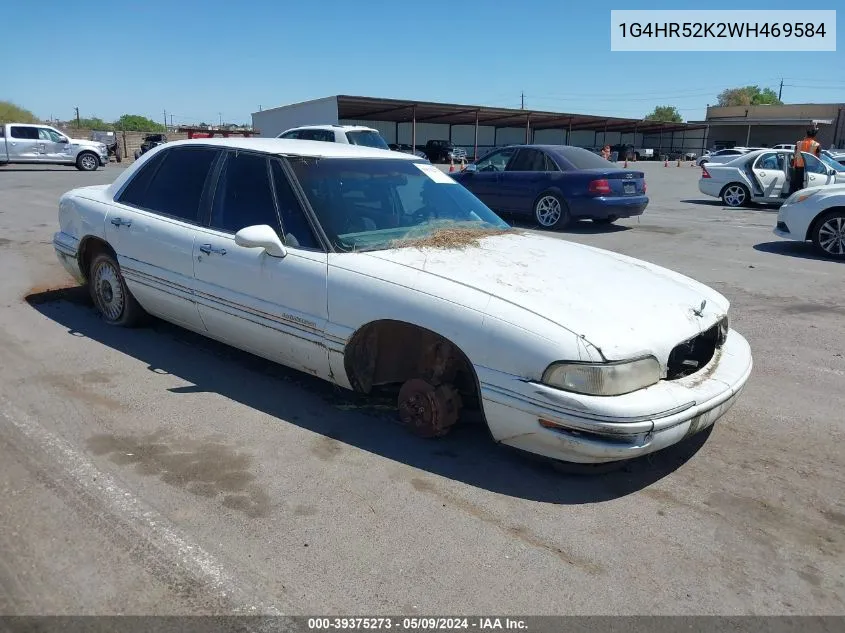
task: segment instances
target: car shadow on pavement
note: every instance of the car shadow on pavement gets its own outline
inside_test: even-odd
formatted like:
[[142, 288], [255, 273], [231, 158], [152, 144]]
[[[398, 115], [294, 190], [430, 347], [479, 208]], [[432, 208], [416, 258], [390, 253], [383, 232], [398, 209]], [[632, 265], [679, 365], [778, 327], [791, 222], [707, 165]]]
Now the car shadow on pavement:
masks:
[[519, 218], [508, 217], [507, 220], [514, 228], [535, 230], [552, 234], [564, 234], [568, 233], [579, 234], [594, 234], [615, 233], [630, 230], [629, 226], [614, 224], [598, 224], [588, 220], [577, 220], [570, 223], [566, 228], [559, 230], [552, 230], [543, 228], [536, 222], [523, 217]]
[[683, 199], [678, 202], [690, 204], [695, 204], [705, 206], [720, 207], [729, 208], [721, 200], [713, 199]]
[[36, 311], [67, 329], [69, 336], [83, 336], [145, 363], [153, 373], [168, 374], [189, 382], [191, 386], [167, 389], [171, 393], [215, 393], [278, 419], [280, 424], [293, 424], [317, 434], [408, 465], [418, 469], [504, 495], [555, 504], [583, 504], [611, 500], [641, 490], [675, 471], [703, 447], [711, 431], [704, 431], [683, 442], [655, 454], [632, 460], [607, 473], [605, 468], [574, 468], [493, 443], [482, 420], [462, 422], [447, 436], [433, 441], [414, 437], [399, 425], [394, 401], [385, 396], [363, 396], [339, 388], [317, 378], [262, 359], [154, 318], [148, 327], [133, 329], [116, 328], [102, 322], [85, 287], [74, 287], [31, 294], [25, 298]]
[[755, 251], [788, 256], [803, 259], [839, 263], [845, 263], [845, 260], [838, 260], [820, 255], [815, 251], [813, 246], [810, 242], [788, 241], [773, 241], [760, 243], [753, 246]]

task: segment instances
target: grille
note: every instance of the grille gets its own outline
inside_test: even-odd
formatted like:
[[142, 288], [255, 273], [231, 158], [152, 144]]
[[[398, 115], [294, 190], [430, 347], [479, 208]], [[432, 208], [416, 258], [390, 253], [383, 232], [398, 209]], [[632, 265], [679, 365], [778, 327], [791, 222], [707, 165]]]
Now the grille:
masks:
[[727, 338], [728, 328], [728, 321], [726, 316], [711, 328], [693, 338], [679, 344], [671, 351], [667, 364], [667, 380], [676, 380], [693, 374], [699, 371], [710, 362], [718, 348], [722, 346]]

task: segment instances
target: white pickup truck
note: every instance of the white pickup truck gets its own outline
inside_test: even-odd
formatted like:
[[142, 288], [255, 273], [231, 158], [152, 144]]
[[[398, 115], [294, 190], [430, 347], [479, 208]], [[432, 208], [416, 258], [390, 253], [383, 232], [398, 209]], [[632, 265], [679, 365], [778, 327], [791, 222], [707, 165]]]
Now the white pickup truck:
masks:
[[0, 126], [0, 166], [13, 163], [28, 164], [49, 164], [72, 165], [83, 171], [93, 171], [108, 163], [108, 151], [105, 144], [94, 141], [70, 138], [48, 125], [8, 123]]

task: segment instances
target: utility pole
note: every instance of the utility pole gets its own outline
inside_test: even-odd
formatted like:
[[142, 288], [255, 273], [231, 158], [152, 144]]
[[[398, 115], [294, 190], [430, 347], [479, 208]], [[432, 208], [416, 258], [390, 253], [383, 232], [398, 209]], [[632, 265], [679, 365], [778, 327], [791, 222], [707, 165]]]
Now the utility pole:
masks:
[[521, 93], [521, 109], [524, 109], [524, 93], [525, 92]]
[[219, 126], [222, 127], [222, 113], [218, 113], [219, 117]]
[[81, 127], [80, 120], [79, 108], [77, 107], [75, 107], [76, 118], [77, 122], [77, 128], [79, 128]]
[[174, 115], [170, 114], [170, 123], [171, 129], [173, 126], [173, 116]]
[[778, 100], [780, 101], [782, 96], [783, 83], [783, 79], [781, 79], [780, 84], [778, 96]]

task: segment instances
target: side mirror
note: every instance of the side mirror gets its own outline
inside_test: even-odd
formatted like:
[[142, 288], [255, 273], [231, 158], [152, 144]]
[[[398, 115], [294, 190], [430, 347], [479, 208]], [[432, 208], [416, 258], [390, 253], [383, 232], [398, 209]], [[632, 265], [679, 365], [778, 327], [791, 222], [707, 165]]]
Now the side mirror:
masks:
[[464, 172], [473, 173], [478, 171], [477, 166], [475, 163], [471, 163], [466, 165], [465, 169], [463, 170]]
[[64, 144], [65, 144], [69, 143], [69, 139], [67, 137], [61, 136], [58, 142]]
[[833, 176], [835, 176], [837, 172], [836, 171], [835, 169], [831, 168], [829, 168], [828, 171], [828, 175]]
[[286, 256], [287, 252], [285, 247], [275, 231], [268, 225], [254, 225], [243, 228], [235, 234], [235, 242], [237, 245], [249, 248], [263, 248], [270, 256], [282, 258]]

